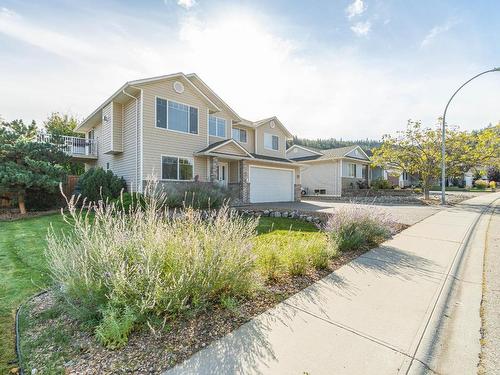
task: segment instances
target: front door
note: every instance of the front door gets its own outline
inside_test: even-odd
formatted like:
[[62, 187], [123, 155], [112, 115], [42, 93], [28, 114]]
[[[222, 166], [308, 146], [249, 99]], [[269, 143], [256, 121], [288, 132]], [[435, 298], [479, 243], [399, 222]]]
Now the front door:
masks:
[[228, 163], [223, 162], [219, 162], [217, 168], [217, 179], [218, 183], [222, 186], [227, 187], [228, 181]]

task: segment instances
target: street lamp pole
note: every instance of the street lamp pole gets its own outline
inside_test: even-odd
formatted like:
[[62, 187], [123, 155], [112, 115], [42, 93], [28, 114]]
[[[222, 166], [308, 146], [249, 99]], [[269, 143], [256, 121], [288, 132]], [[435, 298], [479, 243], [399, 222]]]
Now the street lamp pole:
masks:
[[446, 204], [445, 191], [445, 183], [446, 175], [445, 158], [446, 148], [445, 144], [446, 120], [446, 114], [449, 106], [451, 102], [458, 92], [471, 81], [485, 74], [492, 72], [500, 72], [500, 68], [494, 68], [480, 73], [471, 78], [461, 85], [453, 94], [450, 98], [446, 105], [443, 115], [442, 122], [442, 159], [441, 164], [442, 162], [441, 184], [441, 204], [444, 205]]

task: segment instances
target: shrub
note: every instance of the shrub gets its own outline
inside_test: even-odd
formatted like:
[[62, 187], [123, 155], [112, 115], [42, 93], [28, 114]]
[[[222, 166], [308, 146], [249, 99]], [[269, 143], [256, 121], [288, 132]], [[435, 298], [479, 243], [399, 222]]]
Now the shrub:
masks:
[[37, 211], [53, 209], [63, 207], [64, 203], [63, 197], [60, 191], [57, 188], [52, 191], [43, 190], [37, 189], [28, 189], [26, 192], [26, 207], [30, 210]]
[[329, 218], [325, 226], [325, 230], [329, 235], [335, 249], [341, 252], [362, 249], [368, 249], [381, 243], [385, 240], [390, 237], [392, 223], [384, 212], [378, 210], [374, 207], [370, 208], [365, 208], [354, 205], [353, 205], [336, 210]]
[[486, 189], [489, 185], [487, 181], [483, 180], [477, 180], [474, 182], [474, 186], [478, 189]]
[[393, 188], [390, 182], [387, 180], [380, 178], [378, 179], [376, 179], [371, 182], [371, 187], [376, 190], [383, 189], [391, 189]]
[[127, 187], [124, 179], [115, 175], [110, 170], [106, 171], [99, 167], [100, 168], [91, 168], [80, 177], [78, 183], [78, 187], [83, 197], [91, 201], [105, 200], [119, 197], [122, 191], [126, 191]]
[[496, 189], [496, 182], [494, 181], [490, 181], [489, 186], [491, 189]]
[[166, 205], [171, 208], [176, 208], [185, 206], [197, 209], [219, 208], [220, 207], [229, 200], [229, 193], [227, 189], [219, 185], [195, 182], [195, 183], [180, 184], [177, 186], [168, 185], [165, 189], [166, 197]]
[[112, 349], [116, 349], [125, 346], [128, 340], [128, 337], [133, 328], [136, 318], [134, 312], [128, 307], [122, 310], [109, 305], [102, 313], [102, 320], [96, 328], [95, 333], [97, 339], [102, 345]]
[[[221, 297], [240, 297], [250, 294], [258, 282], [255, 272], [252, 244], [256, 234], [257, 219], [242, 219], [237, 213], [224, 206], [218, 211], [211, 211], [207, 217], [191, 208], [180, 211], [161, 210], [161, 204], [166, 197], [153, 186], [148, 186], [144, 196], [145, 206], [132, 206], [129, 212], [118, 209], [114, 203], [107, 204], [102, 201], [90, 203], [78, 211], [74, 198], [68, 202], [69, 213], [64, 216], [74, 231], [58, 233], [51, 229], [48, 235], [47, 262], [52, 276], [65, 300], [82, 311], [94, 311], [96, 319], [102, 327], [99, 332], [108, 332], [113, 325], [128, 327], [124, 322], [113, 322], [113, 314], [106, 310], [110, 305], [117, 309], [134, 311], [138, 319], [144, 320], [153, 315], [172, 317], [219, 302]], [[109, 322], [104, 322], [107, 313]]]

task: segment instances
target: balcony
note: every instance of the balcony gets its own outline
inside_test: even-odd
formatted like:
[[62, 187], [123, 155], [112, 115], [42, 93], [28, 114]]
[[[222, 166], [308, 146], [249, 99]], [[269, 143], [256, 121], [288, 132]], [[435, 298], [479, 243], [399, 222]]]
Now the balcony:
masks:
[[61, 145], [62, 150], [71, 156], [77, 159], [86, 160], [93, 160], [97, 159], [98, 151], [98, 144], [97, 140], [88, 139], [71, 136], [54, 136], [54, 135], [42, 132], [37, 133], [37, 142], [45, 142], [54, 144]]

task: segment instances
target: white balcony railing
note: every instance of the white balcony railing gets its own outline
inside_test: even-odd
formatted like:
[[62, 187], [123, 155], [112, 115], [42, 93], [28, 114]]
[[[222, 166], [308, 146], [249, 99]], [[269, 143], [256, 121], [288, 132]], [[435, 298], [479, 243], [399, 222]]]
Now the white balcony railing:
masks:
[[97, 146], [98, 148], [97, 140], [88, 139], [70, 136], [55, 136], [49, 133], [39, 132], [37, 135], [37, 142], [46, 142], [61, 145], [62, 149], [71, 156], [82, 157], [88, 156], [93, 157], [97, 157]]

